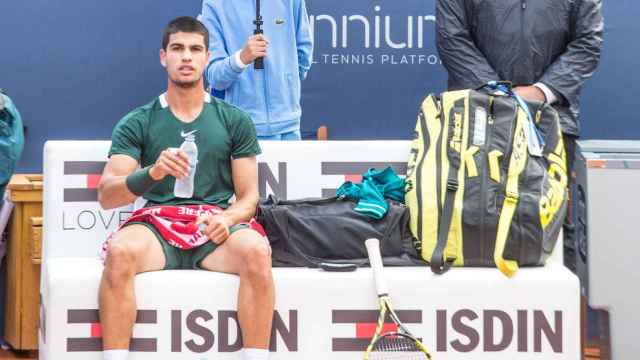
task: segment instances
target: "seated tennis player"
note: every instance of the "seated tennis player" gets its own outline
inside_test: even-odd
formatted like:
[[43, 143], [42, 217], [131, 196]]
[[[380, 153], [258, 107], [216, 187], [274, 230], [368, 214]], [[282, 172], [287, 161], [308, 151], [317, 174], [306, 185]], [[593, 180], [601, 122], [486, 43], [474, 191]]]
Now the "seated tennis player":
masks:
[[[245, 360], [267, 360], [274, 304], [274, 288], [271, 270], [270, 248], [261, 227], [252, 219], [258, 199], [256, 155], [261, 152], [250, 116], [237, 108], [209, 96], [203, 88], [203, 72], [209, 58], [207, 29], [198, 21], [188, 16], [172, 20], [165, 29], [159, 60], [168, 73], [168, 87], [166, 93], [127, 114], [114, 128], [109, 156], [98, 190], [100, 204], [107, 210], [127, 205], [142, 196], [147, 202], [145, 207], [140, 209], [108, 239], [104, 246], [105, 264], [99, 291], [100, 318], [105, 360], [126, 360], [136, 316], [136, 296], [134, 292], [134, 276], [139, 273], [167, 269], [200, 269], [239, 275], [238, 314], [244, 346], [243, 355]], [[229, 204], [234, 194], [235, 202]]]

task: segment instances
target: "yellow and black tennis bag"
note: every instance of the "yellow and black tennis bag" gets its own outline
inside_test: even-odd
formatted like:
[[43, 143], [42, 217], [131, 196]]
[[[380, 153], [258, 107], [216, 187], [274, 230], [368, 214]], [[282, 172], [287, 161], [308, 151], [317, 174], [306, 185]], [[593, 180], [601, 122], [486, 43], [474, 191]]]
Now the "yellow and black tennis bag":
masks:
[[[417, 247], [423, 259], [429, 262], [434, 273], [443, 273], [451, 266], [467, 266], [498, 267], [506, 276], [512, 276], [520, 266], [538, 266], [543, 264], [554, 248], [566, 213], [567, 191], [566, 156], [557, 112], [548, 104], [525, 102], [508, 89], [498, 93], [486, 89], [445, 92], [439, 97], [430, 95], [423, 101], [416, 126], [408, 168], [406, 202], [410, 209], [412, 231], [418, 240]], [[535, 155], [529, 146], [531, 136], [538, 136], [538, 151]]]

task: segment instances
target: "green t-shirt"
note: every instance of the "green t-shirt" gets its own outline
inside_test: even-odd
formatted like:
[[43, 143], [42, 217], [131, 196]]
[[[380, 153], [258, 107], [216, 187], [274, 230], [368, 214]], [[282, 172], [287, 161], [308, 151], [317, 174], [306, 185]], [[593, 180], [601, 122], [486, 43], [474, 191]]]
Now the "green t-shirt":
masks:
[[153, 101], [132, 111], [119, 121], [113, 132], [109, 156], [120, 154], [128, 155], [138, 161], [142, 167], [153, 165], [162, 151], [168, 148], [179, 148], [188, 134], [193, 134], [198, 150], [198, 159], [195, 175], [194, 196], [190, 199], [176, 198], [173, 193], [175, 178], [169, 175], [143, 196], [151, 205], [209, 204], [226, 208], [230, 199], [234, 193], [231, 170], [231, 159], [254, 156], [261, 152], [256, 136], [256, 132], [252, 121], [248, 114], [237, 108], [220, 100], [207, 96], [202, 112], [192, 123], [185, 123], [174, 116], [167, 104], [163, 94]]

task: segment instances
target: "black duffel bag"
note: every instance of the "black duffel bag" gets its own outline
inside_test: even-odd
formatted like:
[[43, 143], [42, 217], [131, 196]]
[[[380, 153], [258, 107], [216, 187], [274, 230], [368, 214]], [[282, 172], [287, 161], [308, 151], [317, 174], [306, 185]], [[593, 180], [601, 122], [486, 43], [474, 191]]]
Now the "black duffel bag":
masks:
[[356, 201], [334, 197], [293, 200], [280, 200], [271, 195], [258, 204], [257, 220], [264, 227], [273, 251], [273, 267], [321, 267], [327, 270], [353, 269], [357, 266], [369, 265], [364, 241], [369, 238], [379, 238], [384, 264], [388, 266], [407, 266], [426, 265], [415, 249], [414, 238], [409, 228], [409, 210], [403, 203], [387, 200], [389, 209], [385, 217], [378, 220], [354, 211]]

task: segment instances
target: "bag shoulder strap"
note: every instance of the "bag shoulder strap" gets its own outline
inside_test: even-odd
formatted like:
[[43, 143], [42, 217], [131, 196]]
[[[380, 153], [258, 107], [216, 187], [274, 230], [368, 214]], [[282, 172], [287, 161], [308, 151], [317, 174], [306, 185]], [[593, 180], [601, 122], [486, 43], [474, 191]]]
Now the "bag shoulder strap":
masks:
[[519, 113], [516, 119], [516, 124], [513, 139], [512, 152], [507, 171], [507, 176], [504, 202], [499, 216], [494, 253], [494, 261], [499, 270], [508, 277], [512, 277], [519, 268], [517, 261], [505, 259], [503, 256], [514, 215], [517, 209], [520, 196], [519, 191], [519, 186], [520, 176], [524, 171], [528, 160], [527, 143], [525, 132], [525, 114]]
[[432, 255], [430, 263], [431, 269], [435, 274], [442, 274], [450, 269], [452, 261], [448, 259], [444, 260], [444, 252], [446, 247], [453, 214], [454, 202], [457, 190], [459, 185], [456, 178], [457, 170], [453, 165], [450, 165], [450, 171], [447, 183], [447, 188], [444, 205], [438, 228], [438, 236], [436, 246]]
[[[430, 266], [432, 271], [437, 274], [442, 274], [450, 269], [453, 259], [446, 259], [444, 254], [448, 240], [449, 233], [453, 216], [455, 198], [459, 187], [458, 178], [458, 173], [461, 161], [460, 155], [456, 156], [450, 146], [446, 145], [448, 150], [441, 155], [448, 158], [449, 170], [446, 187], [445, 197], [438, 226], [437, 242], [430, 261]], [[441, 105], [441, 121], [443, 122], [442, 141], [448, 144], [451, 125], [445, 128], [445, 117], [449, 118], [449, 122], [454, 121], [449, 114], [444, 113], [445, 109]]]

